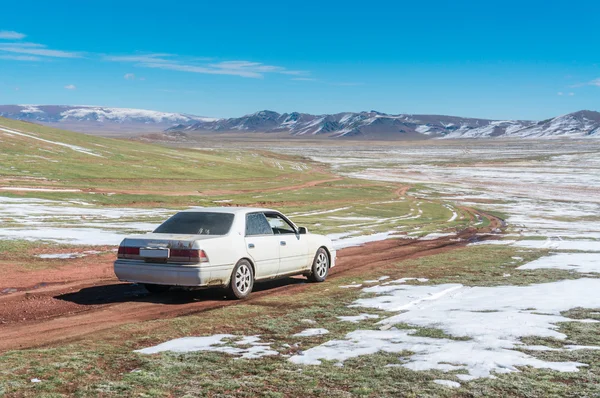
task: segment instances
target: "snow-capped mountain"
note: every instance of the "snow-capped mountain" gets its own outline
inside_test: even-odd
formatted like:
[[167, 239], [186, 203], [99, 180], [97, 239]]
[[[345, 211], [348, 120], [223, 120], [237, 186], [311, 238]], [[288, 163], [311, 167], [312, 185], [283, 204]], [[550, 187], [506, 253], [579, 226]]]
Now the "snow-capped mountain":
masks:
[[522, 137], [536, 138], [549, 137], [600, 137], [600, 112], [582, 111], [539, 122], [518, 120], [507, 120], [503, 121], [435, 115], [415, 115], [409, 114], [391, 115], [374, 111], [354, 113], [342, 113], [326, 115], [314, 115], [296, 112], [280, 114], [276, 112], [265, 110], [241, 117], [211, 121], [201, 121], [191, 124], [184, 124], [172, 127], [167, 131], [200, 132], [284, 132], [296, 136], [312, 136], [319, 135], [334, 138], [344, 137], [355, 138], [392, 139], [463, 138]]
[[534, 125], [522, 130], [516, 132], [512, 135], [533, 138], [550, 137], [554, 136], [591, 137], [600, 138], [600, 112], [585, 110], [538, 122]]
[[118, 131], [126, 130], [131, 132], [148, 131], [161, 131], [174, 125], [201, 122], [213, 122], [217, 119], [178, 113], [161, 112], [139, 109], [85, 106], [35, 105], [0, 105], [0, 116], [15, 119], [34, 122], [83, 132]]
[[515, 137], [532, 138], [558, 138], [565, 137], [578, 138], [593, 137], [600, 138], [600, 112], [590, 111], [581, 111], [542, 121], [506, 120], [492, 120], [439, 115], [387, 114], [375, 111], [317, 115], [295, 112], [282, 114], [266, 110], [236, 118], [222, 119], [210, 118], [178, 113], [159, 112], [150, 110], [87, 106], [29, 105], [0, 105], [0, 116], [33, 122], [86, 133], [109, 135], [134, 135], [139, 133], [180, 132], [190, 135], [202, 132], [262, 132], [303, 137], [356, 138], [390, 140], [416, 139], [509, 138]]

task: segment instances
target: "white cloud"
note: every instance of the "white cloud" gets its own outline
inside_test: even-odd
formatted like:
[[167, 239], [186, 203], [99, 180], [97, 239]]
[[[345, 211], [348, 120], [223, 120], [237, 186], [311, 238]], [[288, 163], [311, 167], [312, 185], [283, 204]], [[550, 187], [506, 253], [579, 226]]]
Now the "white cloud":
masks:
[[230, 75], [251, 78], [263, 78], [265, 74], [278, 74], [299, 75], [308, 74], [303, 71], [289, 70], [283, 67], [242, 60], [226, 61], [215, 63], [199, 63], [208, 60], [203, 58], [196, 58], [189, 60], [180, 60], [175, 55], [164, 53], [151, 53], [149, 54], [139, 54], [119, 56], [112, 56], [108, 55], [104, 56], [104, 60], [115, 62], [125, 62], [132, 63], [136, 66], [140, 67], [178, 71], [203, 74]]
[[151, 62], [149, 63], [140, 64], [140, 66], [151, 68], [165, 69], [170, 70], [189, 72], [194, 73], [209, 74], [232, 75], [251, 78], [261, 78], [263, 74], [252, 70], [245, 70], [242, 68], [219, 68], [173, 63], [159, 63]]
[[129, 80], [135, 80], [135, 74], [131, 73], [128, 73], [124, 75], [124, 79]]
[[574, 84], [568, 87], [575, 88], [586, 86], [595, 86], [600, 87], [600, 78], [597, 78], [587, 82]]
[[300, 77], [296, 78], [292, 78], [291, 80], [296, 81], [315, 81], [318, 79], [312, 78], [307, 78]]
[[104, 55], [103, 59], [107, 61], [120, 62], [145, 63], [145, 62], [168, 63], [174, 62], [175, 61], [164, 58], [173, 56], [171, 54], [163, 53], [151, 53], [149, 54], [138, 54], [132, 55], [116, 56]]
[[557, 95], [559, 96], [563, 96], [563, 92], [558, 92]]
[[76, 86], [72, 84], [68, 84], [70, 85], [66, 85], [64, 88], [68, 90], [76, 90]]
[[0, 31], [0, 39], [19, 40], [25, 38], [26, 36], [25, 34], [13, 31], [6, 31], [2, 30], [4, 31]]
[[42, 60], [40, 57], [27, 55], [0, 55], [0, 59], [12, 60], [23, 61], [38, 61]]
[[600, 87], [600, 78], [596, 78], [598, 79], [595, 79], [589, 82], [588, 84], [594, 86]]
[[44, 45], [38, 43], [20, 42], [13, 42], [9, 43], [0, 43], [0, 52], [4, 52], [37, 56], [57, 58], [80, 58], [81, 54], [80, 53], [57, 50], [49, 49]]
[[575, 96], [575, 93], [571, 92], [567, 95], [571, 96]]

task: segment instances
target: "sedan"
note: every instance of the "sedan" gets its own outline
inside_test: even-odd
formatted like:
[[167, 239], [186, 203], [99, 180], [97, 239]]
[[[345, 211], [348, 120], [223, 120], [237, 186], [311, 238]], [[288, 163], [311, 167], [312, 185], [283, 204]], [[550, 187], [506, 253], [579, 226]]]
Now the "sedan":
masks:
[[218, 207], [187, 210], [176, 214], [159, 226], [153, 233], [128, 237], [122, 241], [118, 250], [118, 257], [113, 266], [118, 280], [143, 284], [150, 293], [163, 292], [174, 286], [225, 288], [231, 298], [242, 299], [248, 296], [252, 290], [255, 282], [294, 275], [304, 275], [312, 282], [321, 282], [325, 280], [331, 267], [335, 266], [336, 252], [330, 239], [322, 235], [310, 234], [305, 227], [298, 227], [279, 211], [268, 209], [232, 207]]

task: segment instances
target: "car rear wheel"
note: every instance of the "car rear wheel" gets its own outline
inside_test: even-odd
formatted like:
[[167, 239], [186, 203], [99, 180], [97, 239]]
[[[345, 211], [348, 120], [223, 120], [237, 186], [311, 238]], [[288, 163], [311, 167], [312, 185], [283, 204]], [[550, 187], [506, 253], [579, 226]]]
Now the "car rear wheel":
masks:
[[149, 292], [155, 294], [163, 293], [169, 290], [171, 286], [166, 285], [148, 284], [144, 284], [145, 289]]
[[252, 267], [248, 260], [240, 260], [233, 269], [230, 282], [228, 289], [228, 296], [233, 299], [244, 299], [250, 294], [253, 288], [254, 280], [254, 275]]
[[324, 282], [328, 274], [329, 268], [329, 257], [327, 251], [323, 248], [319, 248], [315, 256], [311, 270], [311, 272], [308, 276], [309, 281], [314, 282]]

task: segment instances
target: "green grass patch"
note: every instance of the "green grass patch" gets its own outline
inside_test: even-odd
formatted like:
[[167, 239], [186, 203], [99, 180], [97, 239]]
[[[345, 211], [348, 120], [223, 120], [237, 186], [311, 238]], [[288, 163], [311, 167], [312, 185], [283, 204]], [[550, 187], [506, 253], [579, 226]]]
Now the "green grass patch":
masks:
[[[563, 270], [542, 269], [534, 270], [515, 270], [519, 266], [548, 254], [548, 250], [524, 250], [518, 247], [494, 245], [480, 245], [476, 246], [470, 246], [442, 253], [409, 260], [396, 264], [399, 270], [404, 271], [406, 277], [426, 277], [430, 279], [432, 284], [450, 283], [460, 283], [465, 285], [476, 286], [524, 285], [580, 278], [579, 274]], [[512, 257], [520, 257], [524, 260], [516, 260]]]

